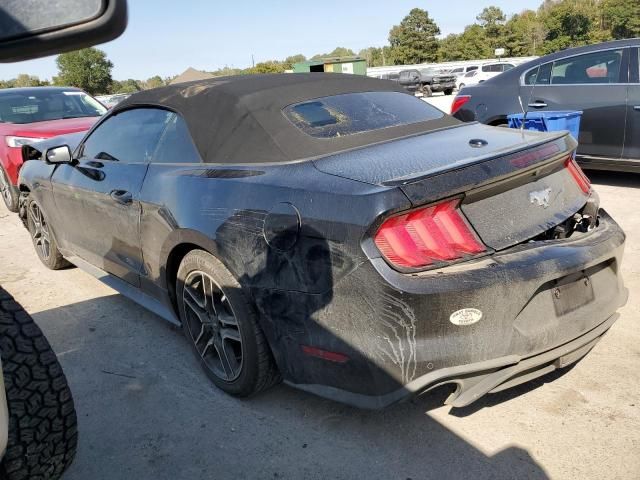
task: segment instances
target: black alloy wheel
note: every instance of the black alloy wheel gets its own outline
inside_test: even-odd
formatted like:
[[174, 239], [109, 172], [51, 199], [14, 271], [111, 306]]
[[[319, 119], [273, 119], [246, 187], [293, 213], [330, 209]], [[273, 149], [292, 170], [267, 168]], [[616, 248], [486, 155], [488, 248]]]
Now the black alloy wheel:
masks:
[[189, 273], [184, 283], [182, 299], [185, 315], [186, 328], [189, 336], [205, 367], [218, 378], [226, 382], [232, 382], [239, 377], [243, 366], [243, 343], [238, 322], [228, 299], [216, 281], [207, 273], [197, 270]]
[[51, 237], [48, 224], [44, 217], [41, 210], [35, 202], [31, 202], [29, 206], [29, 212], [28, 216], [29, 222], [29, 229], [31, 233], [34, 245], [40, 258], [46, 262], [51, 256]]

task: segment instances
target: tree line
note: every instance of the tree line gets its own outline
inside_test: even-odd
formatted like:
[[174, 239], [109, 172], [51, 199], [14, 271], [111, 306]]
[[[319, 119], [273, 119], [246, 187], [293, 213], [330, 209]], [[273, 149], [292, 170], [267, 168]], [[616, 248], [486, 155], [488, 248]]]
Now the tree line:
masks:
[[[366, 59], [369, 67], [489, 58], [493, 57], [495, 48], [504, 48], [506, 56], [524, 56], [543, 55], [567, 48], [617, 39], [640, 37], [640, 0], [544, 0], [537, 11], [525, 10], [509, 17], [497, 6], [488, 6], [476, 16], [476, 22], [466, 27], [463, 32], [438, 38], [442, 31], [426, 10], [415, 8], [398, 24], [390, 29], [387, 46], [364, 48], [356, 54]], [[0, 82], [0, 88], [54, 85], [77, 86], [93, 94], [116, 93], [131, 93], [168, 84], [174, 77], [163, 78], [157, 75], [144, 80], [129, 79], [122, 81], [114, 80], [111, 75], [113, 64], [102, 50], [93, 47], [59, 55], [56, 60], [59, 73], [50, 82], [29, 74], [21, 74], [14, 79]], [[308, 60], [303, 54], [296, 54], [281, 60], [268, 60], [244, 69], [227, 67], [210, 72], [215, 76], [260, 73], [281, 73], [291, 69], [294, 63]], [[338, 47], [331, 52], [314, 55], [310, 60], [332, 57], [355, 56], [356, 52], [348, 48]]]

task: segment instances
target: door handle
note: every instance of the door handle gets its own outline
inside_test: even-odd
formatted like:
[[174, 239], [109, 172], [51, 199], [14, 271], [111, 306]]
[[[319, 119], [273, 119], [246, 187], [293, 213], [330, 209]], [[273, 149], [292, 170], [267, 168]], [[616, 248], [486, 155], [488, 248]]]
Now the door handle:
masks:
[[127, 191], [121, 190], [114, 190], [109, 193], [111, 198], [118, 203], [125, 205], [131, 204], [133, 199], [132, 193]]
[[548, 106], [547, 103], [540, 101], [535, 101], [537, 102], [529, 103], [528, 105], [529, 107], [534, 108], [543, 108]]

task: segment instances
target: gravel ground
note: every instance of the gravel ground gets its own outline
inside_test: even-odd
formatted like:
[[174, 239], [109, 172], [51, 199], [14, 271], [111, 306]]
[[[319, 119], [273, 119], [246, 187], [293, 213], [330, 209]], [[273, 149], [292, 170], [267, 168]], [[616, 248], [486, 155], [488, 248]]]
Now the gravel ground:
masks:
[[631, 297], [618, 322], [586, 358], [564, 374], [556, 373], [527, 385], [486, 397], [471, 407], [455, 410], [441, 406], [447, 392], [441, 390], [381, 412], [360, 411], [281, 386], [245, 402], [226, 396], [211, 385], [200, 370], [181, 332], [76, 268], [52, 273], [41, 265], [18, 218], [0, 206], [0, 283], [22, 303], [43, 329], [57, 353], [69, 379], [78, 411], [80, 438], [78, 455], [65, 480], [133, 479], [294, 479], [557, 478], [640, 478], [640, 329], [638, 325], [640, 280], [640, 216], [635, 209], [640, 202], [640, 177], [628, 174], [593, 174], [603, 205], [629, 234], [623, 272]]

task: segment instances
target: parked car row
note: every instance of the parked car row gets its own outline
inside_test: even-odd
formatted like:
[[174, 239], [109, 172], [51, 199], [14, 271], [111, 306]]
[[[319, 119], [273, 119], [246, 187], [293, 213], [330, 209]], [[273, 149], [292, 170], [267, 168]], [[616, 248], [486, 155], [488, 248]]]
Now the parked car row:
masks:
[[640, 171], [640, 39], [633, 39], [610, 42], [561, 51], [518, 66], [478, 85], [464, 87], [454, 100], [451, 113], [457, 118], [464, 121], [477, 121], [490, 125], [505, 125], [509, 114], [527, 111], [541, 111], [574, 110], [582, 112], [577, 153], [579, 162], [587, 168], [629, 171]]

